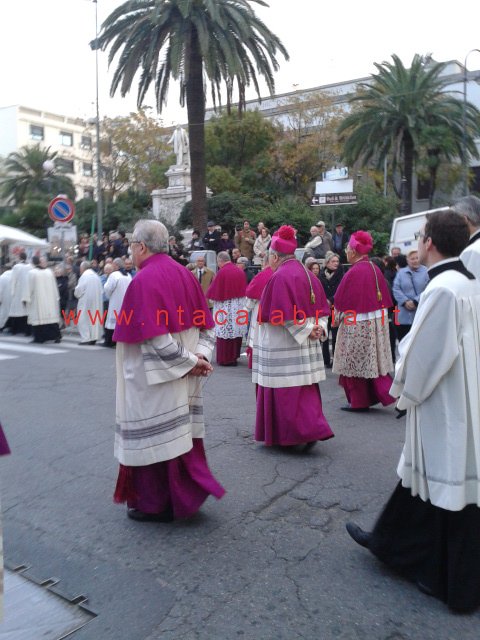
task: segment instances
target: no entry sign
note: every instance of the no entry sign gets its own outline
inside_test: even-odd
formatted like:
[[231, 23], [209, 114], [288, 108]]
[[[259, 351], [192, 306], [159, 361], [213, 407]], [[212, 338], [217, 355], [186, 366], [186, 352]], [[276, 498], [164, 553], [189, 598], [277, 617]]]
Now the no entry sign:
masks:
[[55, 222], [69, 222], [73, 219], [75, 212], [75, 206], [73, 202], [65, 196], [59, 195], [49, 203], [48, 210], [49, 217]]

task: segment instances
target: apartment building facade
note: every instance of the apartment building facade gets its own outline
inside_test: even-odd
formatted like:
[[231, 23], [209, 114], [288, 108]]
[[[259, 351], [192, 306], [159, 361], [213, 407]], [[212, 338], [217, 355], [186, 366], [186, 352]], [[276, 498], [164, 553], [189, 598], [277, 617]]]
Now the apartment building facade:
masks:
[[93, 198], [95, 194], [95, 180], [94, 176], [95, 156], [95, 135], [94, 126], [81, 119], [53, 113], [19, 105], [0, 107], [0, 157], [6, 158], [9, 153], [17, 151], [25, 146], [39, 145], [57, 153], [55, 160], [56, 168], [70, 177], [75, 185], [77, 199], [86, 198]]

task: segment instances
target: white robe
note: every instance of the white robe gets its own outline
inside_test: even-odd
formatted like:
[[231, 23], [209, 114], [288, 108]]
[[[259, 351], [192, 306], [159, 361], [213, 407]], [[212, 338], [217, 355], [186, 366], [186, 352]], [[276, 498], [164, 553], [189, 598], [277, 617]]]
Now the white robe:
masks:
[[[124, 275], [118, 270], [111, 273], [108, 278], [103, 287], [106, 296], [109, 301], [108, 312], [105, 327], [110, 330], [114, 330], [116, 323], [116, 317], [119, 317], [120, 311], [126, 291], [132, 279], [130, 275]], [[126, 315], [128, 319], [129, 314], [127, 309]]]
[[449, 270], [435, 276], [423, 292], [411, 330], [400, 344], [394, 382], [390, 392], [392, 396], [399, 397], [398, 408], [407, 410], [406, 439], [397, 471], [404, 487], [410, 488], [413, 495], [447, 510], [459, 511], [469, 504], [480, 504], [480, 282], [469, 279], [457, 271]]
[[466, 247], [460, 256], [461, 261], [462, 261], [467, 269], [480, 281], [480, 237], [470, 245]]
[[14, 265], [12, 269], [11, 286], [11, 291], [12, 297], [9, 315], [11, 317], [20, 317], [27, 316], [27, 311], [25, 302], [24, 302], [28, 287], [28, 276], [29, 272], [32, 268], [32, 265], [22, 262]]
[[77, 313], [78, 322], [77, 326], [80, 334], [81, 342], [85, 342], [96, 341], [100, 339], [103, 333], [103, 290], [100, 278], [92, 269], [87, 269], [81, 276], [74, 291], [74, 295], [78, 298]]
[[257, 323], [254, 331], [252, 365], [252, 381], [264, 387], [273, 388], [284, 388], [315, 384], [325, 379], [325, 374], [321, 342], [320, 340], [310, 340], [309, 336], [316, 324], [322, 326], [325, 332], [324, 339], [326, 334], [328, 317], [320, 317], [317, 323], [314, 318], [307, 318], [303, 324], [287, 321], [283, 325], [276, 326], [269, 323]]
[[189, 451], [193, 447], [192, 438], [203, 438], [205, 431], [203, 415], [203, 404], [202, 389], [205, 378], [186, 375], [199, 361], [195, 353], [199, 353], [211, 360], [214, 344], [214, 332], [191, 328], [180, 333], [162, 335], [141, 343], [117, 343], [116, 354], [117, 375], [115, 456], [121, 464], [129, 466], [144, 466], [175, 458]]
[[10, 309], [12, 297], [11, 288], [11, 284], [12, 270], [8, 270], [0, 276], [0, 330], [4, 327], [10, 314]]
[[25, 298], [27, 306], [28, 316], [28, 324], [35, 326], [57, 323], [59, 323], [59, 294], [55, 276], [50, 269], [32, 268], [28, 275], [28, 286], [27, 293]]

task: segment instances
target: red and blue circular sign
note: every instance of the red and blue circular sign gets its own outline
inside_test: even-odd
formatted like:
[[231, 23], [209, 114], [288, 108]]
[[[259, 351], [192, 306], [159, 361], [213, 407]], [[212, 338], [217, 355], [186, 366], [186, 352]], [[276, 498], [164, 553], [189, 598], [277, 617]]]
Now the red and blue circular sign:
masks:
[[48, 210], [49, 217], [55, 222], [70, 222], [73, 218], [75, 214], [75, 206], [73, 202], [65, 196], [59, 195], [49, 203]]

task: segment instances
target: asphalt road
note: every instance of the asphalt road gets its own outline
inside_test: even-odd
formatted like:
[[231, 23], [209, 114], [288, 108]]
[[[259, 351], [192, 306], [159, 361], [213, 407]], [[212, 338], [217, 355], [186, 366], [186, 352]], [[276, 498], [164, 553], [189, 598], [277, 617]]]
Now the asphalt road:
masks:
[[254, 391], [245, 362], [237, 368], [217, 369], [204, 387], [207, 430], [206, 448], [210, 466], [228, 492], [220, 502], [210, 498], [193, 520], [171, 524], [139, 523], [126, 519], [125, 508], [111, 501], [118, 467], [113, 457], [115, 371], [113, 350], [76, 346], [75, 340], [50, 347], [53, 353], [15, 349], [15, 343], [0, 334], [0, 416], [14, 454], [0, 461], [1, 471], [5, 558], [10, 566], [27, 565], [29, 574], [37, 579], [59, 578], [58, 590], [69, 597], [86, 596], [97, 617], [72, 636], [76, 640], [282, 640], [309, 639], [411, 640], [478, 640], [480, 616], [452, 615], [442, 604], [420, 593], [413, 585], [392, 575], [363, 549], [354, 544], [345, 532], [345, 522], [352, 519], [368, 529], [397, 482], [395, 471], [403, 440], [404, 424], [394, 419], [393, 409], [377, 409], [366, 415], [345, 414], [338, 409], [345, 399], [331, 371], [321, 387], [325, 413], [336, 435], [307, 454], [285, 452], [256, 445], [253, 439]]

